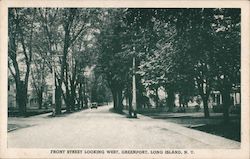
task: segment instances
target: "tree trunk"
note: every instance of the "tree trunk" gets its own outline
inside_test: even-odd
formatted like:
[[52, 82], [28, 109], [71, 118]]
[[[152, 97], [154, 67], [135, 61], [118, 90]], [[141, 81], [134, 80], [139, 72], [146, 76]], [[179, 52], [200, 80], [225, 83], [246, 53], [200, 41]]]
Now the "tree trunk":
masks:
[[77, 109], [78, 111], [81, 110], [81, 104], [79, 98], [75, 100], [77, 100]]
[[38, 99], [39, 109], [42, 109], [43, 99], [43, 91], [41, 89], [38, 96]]
[[87, 80], [83, 78], [83, 98], [85, 107], [88, 107], [88, 101], [86, 95], [86, 89], [85, 80]]
[[[19, 14], [18, 10], [14, 9], [9, 11], [10, 15], [9, 13], [10, 19], [10, 25], [11, 23], [13, 27], [9, 27], [11, 33], [16, 32], [15, 34], [10, 34], [9, 45], [10, 43], [8, 55], [12, 61], [13, 62], [14, 72], [11, 68], [9, 63], [8, 66], [11, 73], [15, 79], [16, 87], [16, 101], [19, 108], [19, 112], [21, 116], [25, 116], [26, 115], [26, 111], [27, 97], [28, 97], [27, 93], [29, 74], [32, 56], [32, 48], [33, 26], [35, 10], [33, 13], [30, 32], [29, 41], [27, 39], [27, 43], [25, 43], [25, 36], [29, 36], [23, 33], [23, 27], [20, 23], [21, 19], [19, 18], [20, 14]], [[22, 47], [22, 51], [24, 55], [25, 63], [26, 67], [25, 78], [23, 82], [20, 78], [20, 72], [17, 60], [17, 54], [18, 44], [20, 41], [20, 47]], [[28, 52], [26, 48], [28, 43], [29, 50]]]
[[75, 111], [76, 107], [75, 103], [76, 105], [75, 100], [76, 102], [75, 94], [76, 93], [74, 93], [72, 94], [71, 95], [71, 103], [70, 101], [71, 105], [71, 110], [74, 111]]
[[174, 103], [175, 99], [175, 95], [173, 90], [172, 89], [168, 89], [168, 93], [167, 91], [168, 96], [166, 100], [167, 102], [167, 106], [169, 107], [168, 111], [171, 112], [173, 112]]
[[116, 109], [117, 105], [117, 92], [113, 89], [111, 89], [113, 100], [113, 108]]
[[27, 88], [25, 88], [25, 83], [24, 85], [23, 81], [20, 81], [16, 87], [17, 92], [16, 93], [16, 99], [19, 109], [19, 115], [22, 116], [26, 116], [26, 112], [27, 96]]
[[123, 106], [123, 102], [122, 104], [123, 100], [122, 95], [122, 90], [119, 90], [117, 94], [118, 96], [118, 105], [117, 110], [118, 112], [122, 112]]
[[110, 91], [112, 92], [113, 100], [113, 106], [115, 111], [120, 112], [122, 111], [122, 91], [121, 90], [113, 89]]
[[70, 102], [70, 97], [71, 99], [70, 95], [69, 90], [67, 87], [69, 86], [66, 86], [66, 95], [64, 99], [65, 100], [66, 108], [66, 112], [69, 113], [70, 113], [71, 109]]
[[[74, 111], [75, 111], [76, 107], [76, 99], [77, 101], [76, 93], [76, 89], [77, 85], [76, 76], [77, 65], [76, 63], [71, 67], [73, 67], [72, 70], [73, 68], [72, 73], [72, 77], [69, 77], [70, 81], [70, 88], [71, 92], [70, 90], [71, 98], [71, 102], [70, 100], [71, 106], [71, 110]], [[73, 60], [72, 58], [72, 62], [73, 64]], [[78, 109], [79, 111], [79, 108]]]
[[158, 92], [158, 88], [156, 88], [155, 91], [155, 100], [156, 108], [160, 107], [159, 106], [159, 99]]
[[[68, 30], [69, 28], [69, 23], [68, 21], [64, 21], [66, 22], [64, 30], [65, 31], [64, 36], [64, 41], [63, 52], [63, 56], [61, 66], [60, 74], [60, 78], [58, 82], [58, 95], [57, 93], [58, 97], [58, 103], [56, 103], [56, 114], [61, 114], [61, 104], [62, 104], [61, 100], [62, 94], [62, 84], [64, 76], [64, 72], [66, 68], [67, 64], [67, 59], [69, 44], [70, 38], [69, 40], [70, 36], [70, 31]], [[66, 101], [65, 100], [67, 107], [67, 111], [69, 111], [68, 105]], [[60, 101], [59, 99], [60, 97]]]
[[88, 100], [84, 92], [84, 101], [85, 107], [88, 107]]
[[27, 98], [27, 94], [26, 96], [23, 90], [18, 90], [16, 94], [16, 98], [19, 109], [19, 115], [22, 116], [26, 116], [26, 102], [25, 98]]
[[229, 121], [229, 113], [230, 99], [230, 91], [228, 90], [226, 90], [222, 92], [222, 97], [223, 109], [223, 113], [224, 121], [227, 122]]
[[80, 108], [83, 109], [83, 105], [84, 101], [83, 97], [83, 93], [82, 80], [80, 80], [79, 91], [79, 100]]
[[208, 105], [208, 97], [203, 97], [205, 96], [202, 97], [204, 109], [204, 114], [205, 118], [209, 118], [210, 117]]
[[132, 94], [130, 92], [129, 95], [128, 99], [129, 105], [129, 115], [132, 116]]
[[75, 86], [71, 86], [70, 100], [71, 110], [74, 111], [75, 111], [75, 103], [76, 97]]
[[61, 109], [62, 101], [61, 96], [62, 98], [62, 91], [60, 87], [56, 86], [55, 95], [55, 102], [56, 106], [55, 109], [56, 115], [62, 114], [61, 113]]

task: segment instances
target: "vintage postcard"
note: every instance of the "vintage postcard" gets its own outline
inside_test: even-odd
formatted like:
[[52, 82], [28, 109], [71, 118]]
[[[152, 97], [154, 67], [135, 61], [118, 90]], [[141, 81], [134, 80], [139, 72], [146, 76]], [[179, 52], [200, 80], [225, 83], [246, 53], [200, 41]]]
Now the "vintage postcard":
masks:
[[249, 1], [169, 1], [159, 0], [155, 1], [147, 0], [136, 1], [106, 0], [83, 1], [77, 0], [0, 0], [0, 75], [1, 92], [0, 97], [0, 158], [167, 158], [232, 159], [236, 158], [245, 159], [250, 158], [249, 145], [249, 67], [249, 16]]

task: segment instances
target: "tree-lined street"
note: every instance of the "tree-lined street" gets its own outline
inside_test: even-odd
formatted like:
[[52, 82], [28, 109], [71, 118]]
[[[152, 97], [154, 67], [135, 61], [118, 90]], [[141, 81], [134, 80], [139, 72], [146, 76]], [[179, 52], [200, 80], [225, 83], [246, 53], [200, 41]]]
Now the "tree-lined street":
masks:
[[[240, 143], [220, 137], [221, 136], [241, 142], [241, 60], [241, 10], [237, 8], [8, 8], [8, 121], [10, 131], [8, 135], [8, 145], [12, 147], [47, 148], [51, 147], [62, 148], [78, 147], [83, 148], [238, 148]], [[192, 114], [179, 125], [168, 120], [168, 116], [180, 116], [180, 113]], [[197, 114], [202, 122], [200, 127], [195, 130], [183, 127], [182, 123], [195, 123]], [[166, 120], [158, 119], [161, 114]], [[35, 116], [31, 116], [48, 112], [51, 113]], [[149, 118], [153, 113], [156, 118]], [[112, 106], [104, 106], [112, 102]]]

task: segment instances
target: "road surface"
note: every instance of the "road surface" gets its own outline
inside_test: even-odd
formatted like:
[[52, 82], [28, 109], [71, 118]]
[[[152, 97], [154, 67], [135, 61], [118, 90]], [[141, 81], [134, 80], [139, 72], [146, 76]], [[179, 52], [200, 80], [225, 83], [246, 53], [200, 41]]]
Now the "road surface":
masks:
[[59, 117], [54, 118], [48, 117], [48, 114], [25, 118], [9, 118], [9, 124], [24, 124], [23, 128], [14, 131], [8, 132], [8, 147], [13, 148], [66, 148], [101, 149], [149, 149], [194, 148], [240, 148], [240, 143], [238, 142], [184, 127], [161, 119], [154, 119], [140, 115], [139, 114], [139, 119], [134, 119], [128, 118], [124, 115], [113, 113], [108, 110], [112, 107], [110, 106], [104, 106], [97, 109], [89, 109]]

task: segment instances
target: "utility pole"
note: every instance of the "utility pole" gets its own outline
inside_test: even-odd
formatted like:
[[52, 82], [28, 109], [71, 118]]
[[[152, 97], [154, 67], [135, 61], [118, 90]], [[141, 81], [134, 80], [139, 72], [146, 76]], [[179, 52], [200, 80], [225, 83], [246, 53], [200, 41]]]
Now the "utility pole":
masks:
[[132, 88], [132, 94], [133, 92], [132, 99], [132, 113], [134, 118], [137, 118], [137, 103], [136, 99], [137, 101], [136, 96], [136, 79], [135, 74], [136, 70], [135, 65], [135, 57], [133, 57], [133, 73]]

